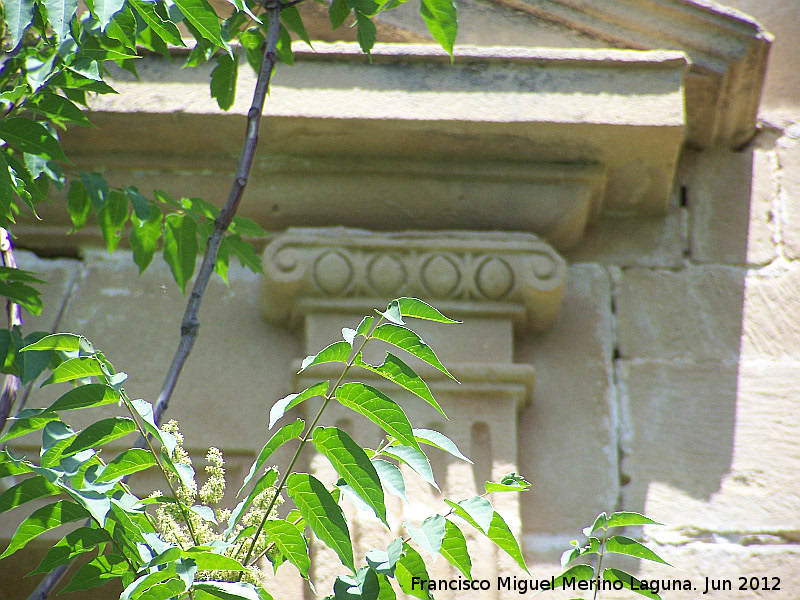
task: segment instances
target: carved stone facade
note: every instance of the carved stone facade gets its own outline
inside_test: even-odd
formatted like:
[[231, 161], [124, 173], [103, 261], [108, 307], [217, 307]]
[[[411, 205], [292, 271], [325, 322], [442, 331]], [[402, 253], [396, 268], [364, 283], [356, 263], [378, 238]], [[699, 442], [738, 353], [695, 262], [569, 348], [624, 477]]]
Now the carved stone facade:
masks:
[[[726, 599], [750, 598], [737, 577], [781, 578], [770, 598], [793, 600], [800, 586], [798, 448], [800, 369], [800, 86], [797, 82], [800, 5], [794, 0], [728, 0], [764, 22], [702, 0], [458, 0], [462, 38], [454, 62], [430, 47], [412, 17], [414, 0], [397, 11], [381, 15], [378, 41], [412, 43], [378, 48], [370, 62], [338, 38], [323, 33], [322, 8], [303, 5], [316, 50], [298, 46], [295, 70], [279, 69], [263, 122], [262, 143], [242, 210], [274, 233], [264, 248], [264, 278], [231, 266], [229, 287], [209, 285], [199, 339], [170, 409], [196, 453], [219, 443], [228, 457], [228, 476], [237, 482], [264, 441], [266, 416], [273, 401], [329, 374], [324, 368], [297, 376], [299, 359], [336, 339], [366, 312], [398, 295], [419, 295], [465, 322], [454, 328], [423, 328], [422, 334], [462, 384], [431, 376], [431, 387], [452, 419], [448, 422], [401, 394], [416, 427], [439, 426], [476, 464], [434, 458], [434, 470], [447, 494], [475, 493], [483, 479], [518, 470], [535, 484], [525, 495], [499, 498], [499, 507], [521, 539], [535, 578], [556, 573], [558, 554], [600, 510], [636, 509], [667, 525], [643, 532], [677, 571], [646, 563], [633, 566], [638, 578], [689, 578], [698, 590], [665, 594], [664, 598], [697, 598], [709, 577], [733, 582]], [[98, 100], [92, 118], [100, 128], [71, 131], [63, 145], [79, 169], [102, 170], [111, 181], [213, 200], [227, 193], [252, 78], [243, 65], [238, 103], [225, 115], [207, 95], [207, 73], [195, 74], [146, 58], [138, 82], [119, 75], [123, 96]], [[90, 249], [101, 237], [95, 229], [71, 237], [57, 204], [43, 212], [48, 227], [19, 227], [20, 244], [46, 254], [83, 257], [45, 260], [23, 252], [18, 261], [48, 279], [44, 315], [26, 320], [26, 328], [82, 332], [128, 373], [131, 396], [153, 398], [174, 345], [183, 300], [160, 263], [140, 278], [131, 260]], [[389, 506], [393, 515], [411, 520], [442, 505], [442, 494], [409, 474], [417, 504]], [[476, 538], [476, 577], [523, 574]], [[273, 583], [283, 600], [312, 597], [288, 564]], [[21, 563], [0, 562], [0, 588], [24, 596]], [[328, 418], [364, 443], [378, 435], [369, 425], [334, 412]], [[325, 593], [338, 565], [320, 549], [313, 569], [318, 591]], [[383, 535], [375, 523], [352, 509], [360, 551]], [[36, 388], [28, 405], [46, 405], [56, 391]], [[306, 466], [325, 479], [325, 463], [307, 455]], [[5, 539], [16, 524], [11, 517], [0, 524]], [[435, 575], [448, 575], [441, 559]]]

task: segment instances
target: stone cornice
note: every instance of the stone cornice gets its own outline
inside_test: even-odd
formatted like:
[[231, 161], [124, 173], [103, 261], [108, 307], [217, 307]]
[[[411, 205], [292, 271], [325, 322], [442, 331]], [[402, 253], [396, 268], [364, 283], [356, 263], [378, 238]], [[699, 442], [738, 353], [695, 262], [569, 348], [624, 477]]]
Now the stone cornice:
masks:
[[693, 75], [687, 82], [688, 140], [701, 147], [717, 144], [739, 147], [753, 136], [772, 36], [758, 22], [735, 10], [704, 0], [593, 0], [589, 4], [583, 0], [491, 0], [496, 3], [561, 25], [620, 47], [643, 49], [669, 49], [684, 51], [691, 58]]
[[[281, 69], [275, 78], [262, 123], [261, 143], [241, 212], [273, 232], [291, 227], [344, 225], [379, 230], [520, 230], [538, 234], [561, 250], [573, 245], [602, 210], [658, 215], [668, 207], [678, 156], [685, 136], [684, 79], [689, 63], [680, 52], [495, 48], [458, 48], [453, 66], [443, 51], [427, 46], [376, 46], [370, 63], [353, 44], [316, 44], [314, 52], [297, 45], [295, 69]], [[237, 101], [228, 113], [221, 113], [207, 91], [209, 67], [184, 71], [158, 57], [138, 60], [139, 81], [120, 71], [114, 84], [122, 94], [94, 99], [92, 119], [98, 129], [74, 128], [65, 134], [62, 145], [77, 167], [89, 171], [149, 173], [161, 181], [157, 186], [174, 195], [207, 197], [209, 185], [228, 178], [234, 166], [253, 77], [250, 68], [241, 60]]]
[[264, 271], [261, 311], [273, 323], [296, 324], [308, 313], [371, 311], [376, 304], [403, 295], [429, 299], [449, 314], [464, 318], [486, 317], [511, 319], [517, 330], [543, 330], [550, 326], [557, 315], [566, 275], [566, 263], [548, 244], [529, 234], [487, 233], [483, 234], [410, 232], [398, 234], [380, 234], [340, 229], [293, 229], [273, 240], [264, 252]]

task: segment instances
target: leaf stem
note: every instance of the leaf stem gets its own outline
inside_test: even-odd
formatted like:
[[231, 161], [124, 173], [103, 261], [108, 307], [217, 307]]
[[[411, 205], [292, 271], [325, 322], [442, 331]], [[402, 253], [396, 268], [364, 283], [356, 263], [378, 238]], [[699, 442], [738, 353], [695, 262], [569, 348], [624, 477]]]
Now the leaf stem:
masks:
[[[261, 522], [256, 532], [253, 537], [250, 547], [243, 563], [247, 567], [250, 560], [255, 546], [259, 536], [290, 474], [302, 450], [312, 434], [326, 407], [335, 395], [336, 391], [355, 362], [355, 358], [359, 356], [368, 342], [371, 338], [371, 331], [364, 337], [359, 347], [347, 361], [338, 379], [332, 388], [324, 396], [325, 400], [307, 430], [300, 442], [288, 466], [282, 475], [281, 480]], [[262, 555], [260, 554], [251, 561], [254, 562]], [[383, 320], [383, 316], [378, 322], [378, 326]]]
[[608, 529], [605, 526], [603, 529], [603, 536], [601, 542], [599, 551], [599, 555], [596, 575], [598, 580], [594, 592], [593, 600], [596, 600], [598, 596], [600, 585], [599, 586], [602, 569], [602, 565], [605, 552], [605, 545], [607, 538]]
[[[185, 521], [194, 545], [200, 545], [195, 533], [188, 514], [183, 503], [179, 498], [166, 470], [163, 465], [157, 452], [156, 452], [148, 435], [137, 419], [137, 412], [132, 408], [131, 402], [126, 393], [122, 391], [121, 396], [137, 427], [141, 436], [155, 460], [172, 494], [175, 499], [184, 520]], [[178, 540], [178, 545], [185, 550], [180, 543]]]

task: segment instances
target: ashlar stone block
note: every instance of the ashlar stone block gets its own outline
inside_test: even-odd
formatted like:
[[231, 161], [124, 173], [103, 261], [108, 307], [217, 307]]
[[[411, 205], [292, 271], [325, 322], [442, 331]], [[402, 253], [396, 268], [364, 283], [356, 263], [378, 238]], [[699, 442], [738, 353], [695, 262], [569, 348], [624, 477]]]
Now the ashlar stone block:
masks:
[[631, 483], [623, 489], [624, 506], [631, 510], [643, 511], [652, 518], [668, 525], [669, 529], [655, 528], [653, 534], [666, 543], [685, 542], [715, 534], [737, 537], [770, 534], [795, 539], [800, 535], [800, 485], [795, 477], [800, 464], [800, 447], [793, 432], [800, 426], [797, 385], [798, 361], [745, 360], [737, 363], [706, 362], [697, 364], [623, 360], [617, 362], [624, 421], [623, 446], [626, 454], [621, 468]]

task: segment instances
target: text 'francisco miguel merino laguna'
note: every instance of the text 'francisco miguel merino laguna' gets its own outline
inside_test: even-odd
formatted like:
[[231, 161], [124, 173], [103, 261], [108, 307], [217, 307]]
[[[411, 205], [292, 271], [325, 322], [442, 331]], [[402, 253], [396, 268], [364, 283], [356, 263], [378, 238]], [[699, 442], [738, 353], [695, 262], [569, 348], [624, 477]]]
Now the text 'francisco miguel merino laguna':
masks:
[[[486, 579], [478, 579], [470, 580], [462, 578], [450, 579], [423, 579], [419, 577], [412, 577], [411, 589], [435, 591], [440, 590], [458, 591], [475, 590], [491, 590], [491, 582]], [[556, 589], [555, 576], [548, 579], [529, 579], [513, 577], [498, 577], [496, 589], [512, 591], [522, 594]], [[623, 582], [618, 580], [612, 581], [598, 579], [580, 580], [575, 577], [568, 577], [559, 581], [559, 589], [578, 591], [591, 591], [596, 589], [602, 591], [620, 590], [624, 589]], [[631, 582], [633, 591], [646, 590], [656, 593], [668, 590], [693, 590], [692, 583], [687, 579], [657, 579]]]

